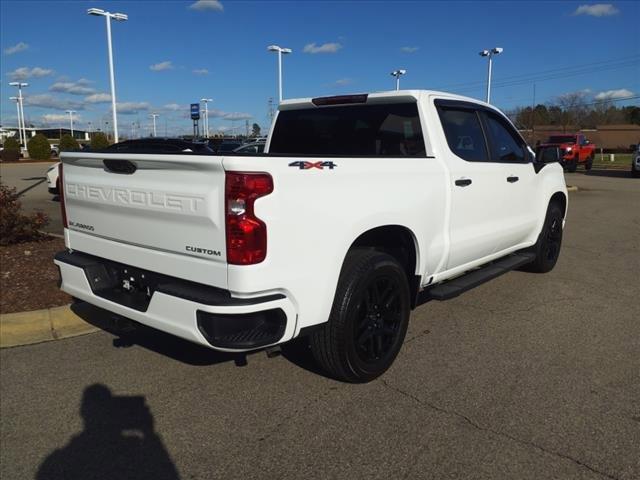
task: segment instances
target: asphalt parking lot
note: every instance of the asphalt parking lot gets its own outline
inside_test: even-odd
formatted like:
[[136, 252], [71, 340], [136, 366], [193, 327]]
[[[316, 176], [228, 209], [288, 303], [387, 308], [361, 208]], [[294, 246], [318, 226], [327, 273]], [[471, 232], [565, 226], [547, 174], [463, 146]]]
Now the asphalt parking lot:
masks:
[[[144, 328], [132, 332], [118, 328], [81, 337], [0, 351], [1, 378], [0, 477], [4, 479], [125, 479], [375, 478], [574, 479], [640, 479], [640, 310], [637, 293], [640, 264], [640, 180], [630, 178], [627, 171], [567, 174], [567, 182], [581, 189], [571, 194], [562, 254], [554, 271], [545, 275], [512, 272], [446, 303], [428, 303], [414, 312], [405, 344], [394, 366], [383, 377], [367, 385], [346, 385], [326, 378], [316, 372], [303, 342], [289, 347], [282, 356], [270, 359], [262, 352], [243, 357], [222, 355]], [[96, 322], [106, 314], [81, 306], [81, 314]]]

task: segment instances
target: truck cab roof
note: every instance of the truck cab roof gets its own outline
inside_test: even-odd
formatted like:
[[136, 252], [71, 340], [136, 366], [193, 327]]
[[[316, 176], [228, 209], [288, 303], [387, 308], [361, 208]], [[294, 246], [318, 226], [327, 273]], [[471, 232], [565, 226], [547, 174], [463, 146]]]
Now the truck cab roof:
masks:
[[413, 90], [397, 90], [378, 92], [323, 97], [290, 99], [281, 101], [278, 110], [289, 110], [318, 107], [335, 105], [358, 104], [374, 104], [415, 101], [425, 97], [432, 96], [454, 100], [470, 102], [486, 106], [495, 109], [493, 106], [477, 99], [441, 91], [412, 89]]

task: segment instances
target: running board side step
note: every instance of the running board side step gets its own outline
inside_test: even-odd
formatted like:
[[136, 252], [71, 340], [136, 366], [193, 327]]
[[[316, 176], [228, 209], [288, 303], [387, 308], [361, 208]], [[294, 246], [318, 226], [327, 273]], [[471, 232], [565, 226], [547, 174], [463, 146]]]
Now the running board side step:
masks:
[[531, 252], [523, 252], [509, 255], [479, 268], [468, 272], [460, 276], [429, 288], [429, 287], [420, 292], [418, 304], [424, 303], [430, 300], [437, 300], [442, 301], [454, 298], [467, 291], [510, 271], [527, 264], [531, 262], [535, 259], [535, 254]]

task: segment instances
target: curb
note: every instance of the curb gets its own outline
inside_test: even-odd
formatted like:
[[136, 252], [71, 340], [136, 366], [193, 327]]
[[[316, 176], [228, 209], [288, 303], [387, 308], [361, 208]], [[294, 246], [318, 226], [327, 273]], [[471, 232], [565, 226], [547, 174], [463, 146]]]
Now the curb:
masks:
[[567, 186], [567, 192], [576, 192], [580, 189], [576, 186]]
[[4, 314], [0, 314], [0, 348], [12, 347], [39, 343], [78, 336], [99, 331], [100, 329], [88, 323], [71, 310], [71, 305], [39, 310]]

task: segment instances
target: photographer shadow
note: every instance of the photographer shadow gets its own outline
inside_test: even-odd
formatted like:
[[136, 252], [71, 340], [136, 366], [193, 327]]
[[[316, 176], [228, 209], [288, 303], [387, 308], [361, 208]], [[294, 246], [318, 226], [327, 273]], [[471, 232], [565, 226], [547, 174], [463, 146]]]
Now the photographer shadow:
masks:
[[95, 384], [86, 388], [84, 392], [80, 412], [84, 422], [84, 430], [72, 438], [66, 446], [51, 453], [40, 466], [35, 480], [68, 480], [83, 479], [102, 480], [137, 479], [176, 480], [180, 478], [178, 472], [154, 426], [153, 417], [143, 396], [115, 396], [105, 385]]

